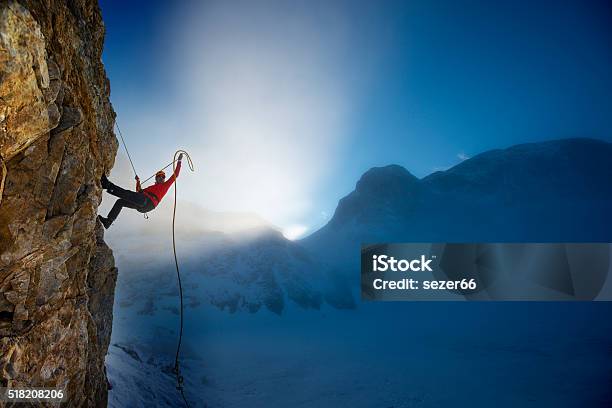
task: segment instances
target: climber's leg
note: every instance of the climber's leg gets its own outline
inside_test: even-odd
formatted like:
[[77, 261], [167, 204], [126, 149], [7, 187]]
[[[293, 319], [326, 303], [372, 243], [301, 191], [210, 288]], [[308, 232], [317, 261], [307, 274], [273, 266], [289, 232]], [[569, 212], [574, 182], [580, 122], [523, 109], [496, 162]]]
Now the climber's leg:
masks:
[[120, 213], [123, 207], [137, 209], [141, 207], [127, 200], [121, 198], [116, 201], [111, 210], [106, 218], [100, 217], [101, 220], [105, 227], [105, 228], [109, 228], [110, 226], [116, 219]]
[[[146, 197], [144, 194], [124, 189], [108, 181], [107, 192], [115, 196], [130, 202], [139, 207], [143, 207], [146, 203]], [[137, 208], [135, 207], [129, 207], [132, 208]]]
[[113, 206], [107, 217], [104, 217], [100, 215], [98, 217], [105, 228], [108, 229], [116, 219], [124, 206], [138, 211], [144, 213], [148, 212], [155, 208], [153, 202], [144, 194], [124, 189], [114, 184], [108, 180], [104, 174], [103, 175], [100, 180], [103, 188], [107, 190], [111, 194], [119, 198]]

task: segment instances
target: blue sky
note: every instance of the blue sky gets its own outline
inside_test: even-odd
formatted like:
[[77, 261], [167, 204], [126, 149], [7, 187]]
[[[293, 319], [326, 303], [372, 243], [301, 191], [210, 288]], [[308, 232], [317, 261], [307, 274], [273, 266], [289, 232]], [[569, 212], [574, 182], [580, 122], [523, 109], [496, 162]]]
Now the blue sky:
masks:
[[352, 190], [360, 175], [370, 167], [398, 163], [420, 177], [486, 150], [531, 141], [580, 136], [612, 140], [612, 12], [608, 1], [525, 2], [455, 1], [245, 1], [189, 2], [100, 0], [107, 31], [103, 58], [112, 87], [111, 100], [141, 176], [170, 161], [174, 150], [182, 146], [193, 153], [198, 173], [185, 176], [184, 198], [211, 209], [254, 212], [293, 234], [312, 232], [332, 215], [338, 199]]

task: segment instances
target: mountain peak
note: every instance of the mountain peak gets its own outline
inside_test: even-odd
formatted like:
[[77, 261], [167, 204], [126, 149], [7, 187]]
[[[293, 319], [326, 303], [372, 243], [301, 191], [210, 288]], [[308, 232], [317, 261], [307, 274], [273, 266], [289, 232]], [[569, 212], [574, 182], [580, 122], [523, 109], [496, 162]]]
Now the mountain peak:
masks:
[[402, 212], [414, 204], [415, 197], [420, 190], [419, 186], [420, 181], [402, 166], [394, 164], [382, 167], [374, 167], [364, 173], [357, 183], [354, 191], [341, 200], [331, 221], [335, 224], [341, 224], [352, 221], [376, 223], [385, 218], [389, 212]]
[[[337, 242], [342, 236], [353, 236], [355, 242], [373, 242], [377, 240], [458, 241], [514, 240], [519, 241], [539, 240], [543, 241], [564, 240], [609, 242], [609, 208], [612, 198], [609, 182], [612, 178], [612, 143], [588, 138], [575, 138], [524, 144], [484, 152], [447, 170], [434, 173], [420, 180], [399, 165], [372, 168], [361, 177], [355, 190], [341, 200], [330, 222], [324, 227], [310, 236], [309, 241]], [[328, 234], [333, 238], [320, 238]]]
[[385, 192], [403, 190], [409, 189], [418, 184], [419, 180], [402, 166], [395, 164], [379, 167], [373, 167], [363, 174], [355, 186], [358, 193], [365, 193], [384, 194]]

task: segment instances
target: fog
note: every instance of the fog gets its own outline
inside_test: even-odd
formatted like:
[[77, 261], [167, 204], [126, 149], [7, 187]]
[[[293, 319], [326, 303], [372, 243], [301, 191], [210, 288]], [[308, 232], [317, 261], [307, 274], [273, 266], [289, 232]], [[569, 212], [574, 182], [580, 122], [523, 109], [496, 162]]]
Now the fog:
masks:
[[360, 88], [349, 81], [350, 27], [338, 5], [288, 3], [279, 1], [257, 2], [184, 2], [169, 17], [159, 58], [166, 82], [152, 85], [162, 87], [163, 101], [143, 101], [143, 105], [121, 115], [126, 133], [144, 135], [149, 142], [138, 145], [137, 166], [143, 179], [171, 160], [174, 148], [186, 148], [193, 157], [197, 172], [192, 175], [184, 167], [181, 179], [181, 197], [210, 210], [252, 213], [281, 228], [292, 239], [311, 232], [313, 218], [320, 220], [322, 208], [318, 208], [313, 199], [331, 170], [337, 150], [346, 142], [351, 105]]

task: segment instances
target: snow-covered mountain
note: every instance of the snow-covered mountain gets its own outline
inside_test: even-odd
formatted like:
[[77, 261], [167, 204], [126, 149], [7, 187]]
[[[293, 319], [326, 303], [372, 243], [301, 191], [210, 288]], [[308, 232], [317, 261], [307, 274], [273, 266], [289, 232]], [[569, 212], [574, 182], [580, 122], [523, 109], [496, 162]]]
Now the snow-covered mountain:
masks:
[[[190, 405], [212, 407], [331, 406], [447, 406], [467, 401], [474, 407], [490, 406], [494, 399], [500, 407], [529, 406], [584, 406], [609, 401], [605, 373], [611, 362], [608, 321], [591, 321], [611, 311], [605, 302], [559, 305], [535, 303], [489, 305], [482, 303], [359, 303], [357, 296], [360, 243], [382, 241], [612, 241], [612, 165], [612, 144], [588, 139], [574, 139], [523, 145], [483, 153], [448, 170], [419, 179], [397, 164], [369, 170], [360, 178], [354, 191], [342, 199], [327, 226], [301, 241], [288, 241], [273, 227], [250, 217], [248, 230], [224, 227], [244, 224], [226, 213], [222, 224], [206, 218], [217, 216], [193, 206], [177, 225], [178, 248], [187, 306], [182, 358]], [[178, 297], [168, 217], [156, 209], [154, 222], [110, 237], [119, 268], [112, 344], [107, 361], [112, 388], [109, 406], [181, 406], [170, 369], [176, 344], [178, 319]], [[456, 373], [484, 372], [491, 384], [480, 387], [471, 376]], [[528, 389], [528, 393], [515, 393], [514, 389]], [[497, 399], [500, 392], [512, 399]], [[440, 381], [455, 387], [439, 387]]]
[[[263, 307], [280, 315], [288, 302], [293, 302], [300, 307], [318, 309], [324, 301], [341, 308], [353, 308], [353, 299], [347, 287], [339, 286], [326, 266], [318, 262], [298, 243], [285, 239], [280, 232], [270, 229], [250, 231], [236, 235], [217, 232], [201, 232], [199, 237], [180, 243], [179, 250], [180, 265], [188, 307], [196, 307], [205, 302], [233, 313], [240, 309], [254, 314]], [[127, 257], [120, 257], [121, 266], [130, 272], [120, 278], [119, 307], [137, 307], [140, 314], [152, 314], [159, 308], [158, 304], [163, 297], [174, 299], [178, 295], [172, 255], [167, 246], [164, 252], [152, 253], [148, 251]]]

